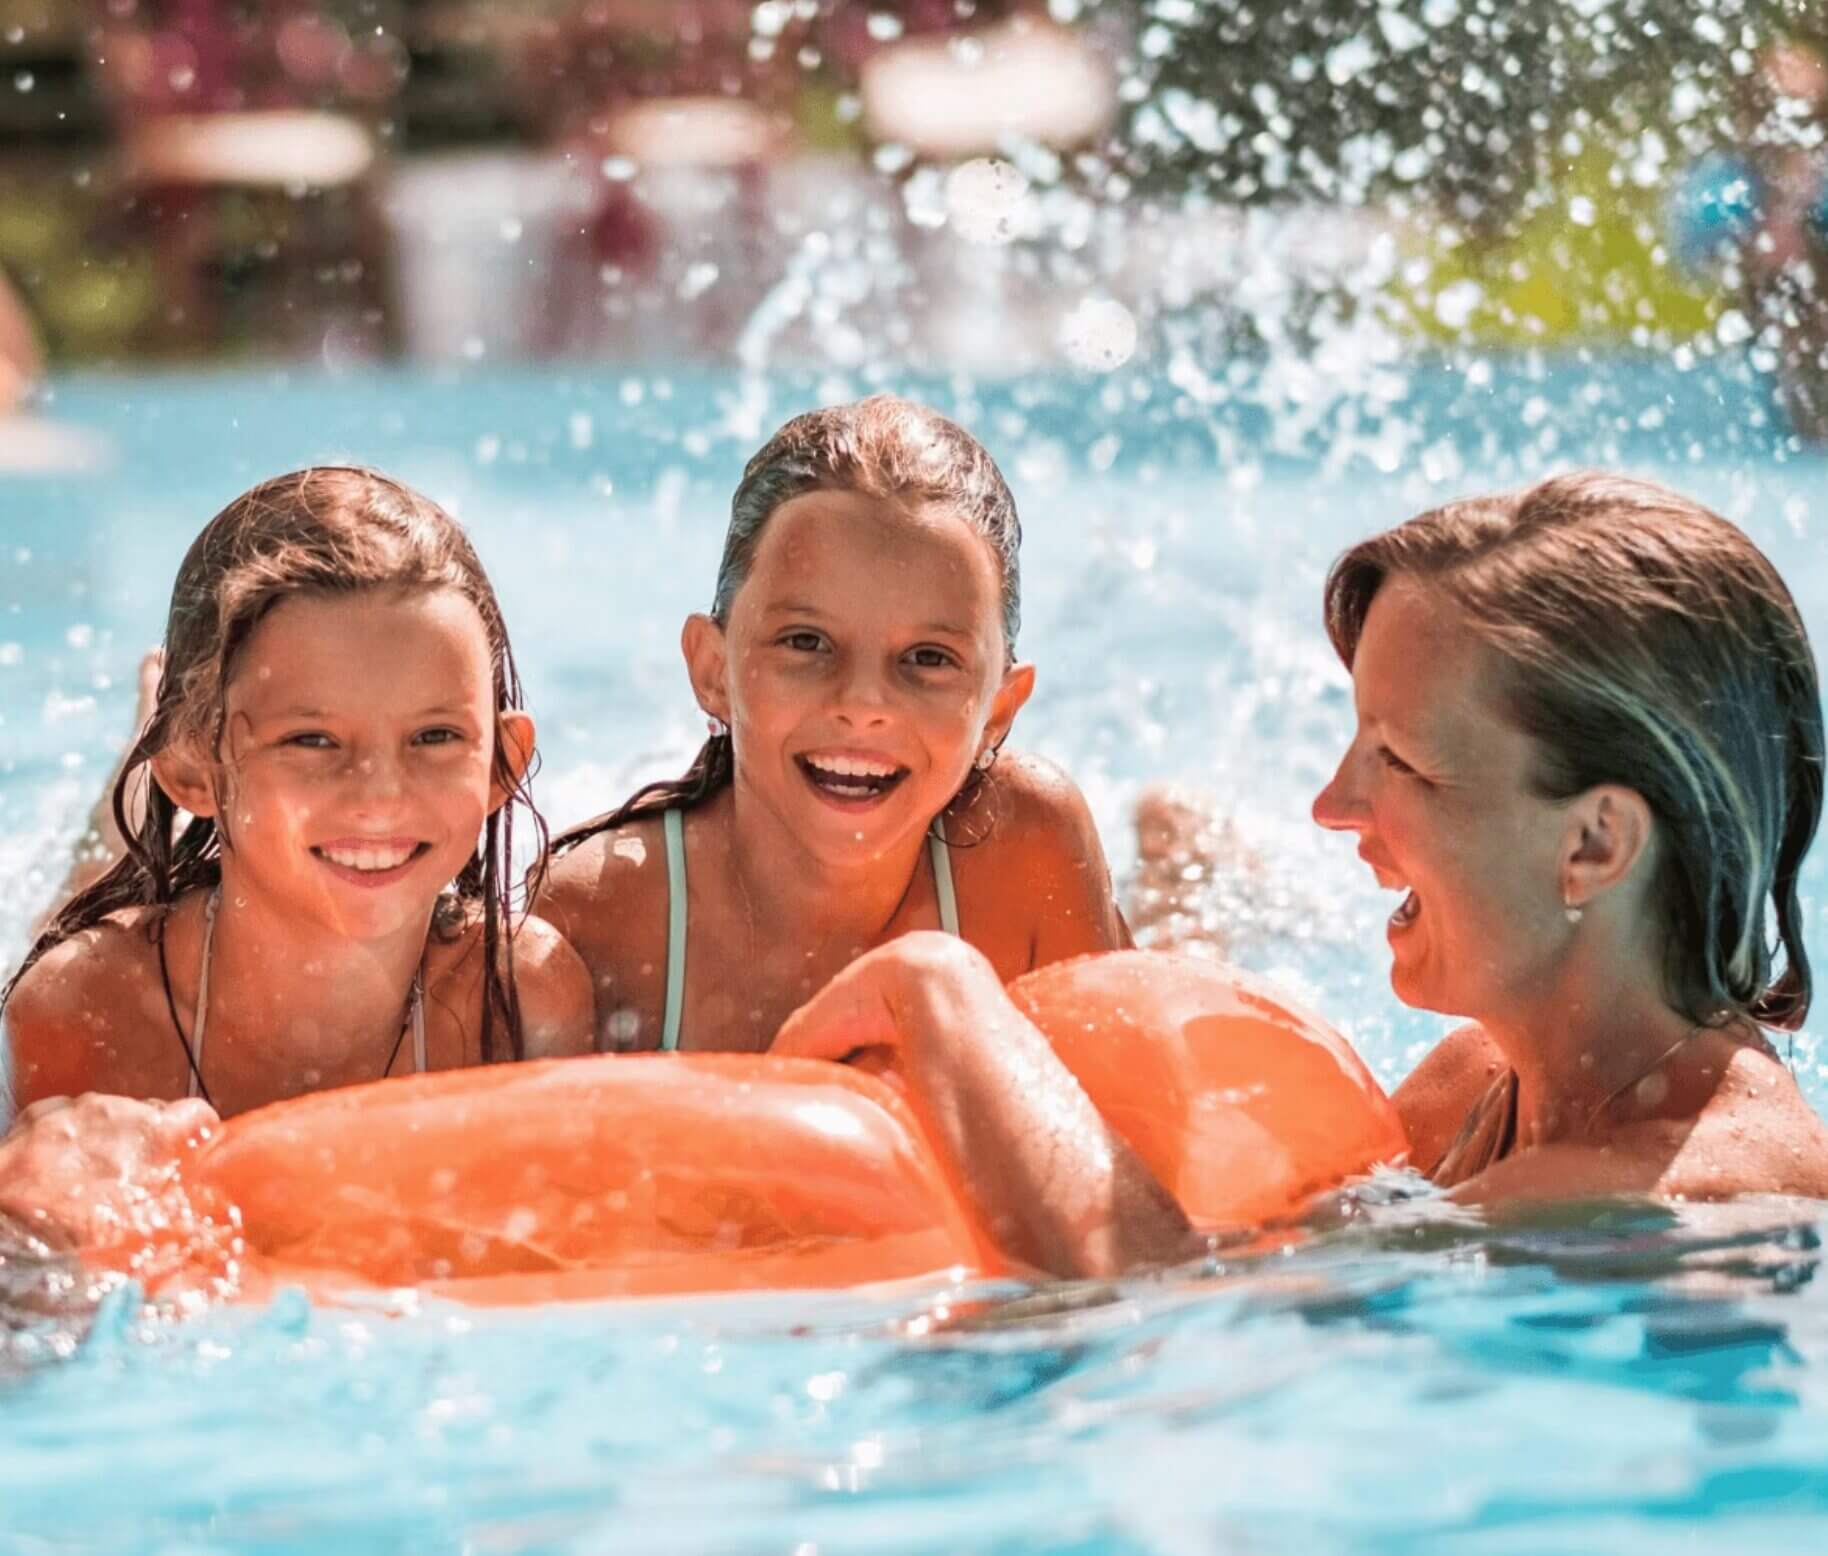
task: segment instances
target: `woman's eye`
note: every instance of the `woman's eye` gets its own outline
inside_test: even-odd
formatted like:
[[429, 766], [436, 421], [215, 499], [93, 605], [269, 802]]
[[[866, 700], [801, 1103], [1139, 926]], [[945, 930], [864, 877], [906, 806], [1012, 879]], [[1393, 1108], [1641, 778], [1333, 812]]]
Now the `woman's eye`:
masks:
[[283, 745], [315, 750], [325, 750], [334, 748], [334, 740], [329, 734], [319, 731], [303, 731], [284, 736], [281, 742]]
[[440, 727], [421, 731], [415, 738], [416, 743], [426, 746], [443, 746], [459, 742], [464, 738], [461, 731], [447, 727]]
[[798, 652], [820, 652], [824, 645], [824, 640], [821, 634], [810, 631], [796, 631], [784, 635], [780, 641], [785, 646]]
[[1386, 746], [1379, 746], [1376, 751], [1380, 759], [1391, 770], [1404, 775], [1417, 776], [1417, 770], [1399, 757]]
[[918, 668], [929, 669], [949, 668], [957, 664], [956, 657], [944, 649], [932, 646], [922, 646], [911, 650], [906, 657]]

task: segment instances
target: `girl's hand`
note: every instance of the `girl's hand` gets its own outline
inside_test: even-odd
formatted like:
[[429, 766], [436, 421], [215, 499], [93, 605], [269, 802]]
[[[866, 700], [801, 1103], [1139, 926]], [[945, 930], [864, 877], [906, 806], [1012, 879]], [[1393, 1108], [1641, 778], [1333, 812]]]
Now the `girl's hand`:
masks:
[[986, 957], [961, 941], [935, 932], [905, 936], [854, 962], [785, 1024], [770, 1052], [801, 1057], [845, 1060], [861, 1054], [887, 1057], [926, 1135], [947, 1167], [956, 1189], [1000, 1249], [1018, 1263], [1059, 1276], [1110, 1275], [1136, 1263], [1163, 1262], [1197, 1253], [1180, 1207], [1104, 1121], [1043, 1034], [1013, 1005]]
[[24, 1110], [0, 1143], [0, 1209], [31, 1234], [54, 1246], [78, 1249], [106, 1246], [119, 1240], [122, 1229], [136, 1221], [138, 1209], [170, 1181], [183, 1154], [207, 1138], [220, 1120], [202, 1101], [148, 1102], [95, 1093], [73, 1098], [47, 1098]]
[[908, 1060], [905, 1051], [930, 1035], [920, 1020], [919, 997], [932, 995], [941, 985], [957, 988], [987, 979], [991, 991], [1002, 993], [988, 960], [959, 940], [933, 931], [904, 936], [852, 962], [784, 1023], [769, 1051], [782, 1056], [844, 1060], [862, 1057], [865, 1068], [881, 1068], [881, 1061]]

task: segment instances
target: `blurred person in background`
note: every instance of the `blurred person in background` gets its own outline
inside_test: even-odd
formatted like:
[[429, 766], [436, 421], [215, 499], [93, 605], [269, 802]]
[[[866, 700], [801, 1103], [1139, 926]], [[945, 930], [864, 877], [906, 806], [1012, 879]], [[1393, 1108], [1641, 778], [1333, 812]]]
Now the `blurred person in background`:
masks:
[[90, 38], [92, 70], [100, 96], [117, 125], [126, 190], [119, 225], [149, 240], [159, 273], [166, 343], [188, 353], [231, 345], [245, 332], [264, 339], [278, 319], [291, 347], [315, 353], [332, 339], [360, 339], [370, 350], [383, 343], [387, 243], [367, 193], [379, 142], [377, 124], [406, 79], [407, 54], [393, 20], [399, 6], [296, 0], [98, 0]]
[[36, 331], [23, 303], [10, 285], [4, 272], [0, 269], [0, 417], [4, 417], [19, 405], [42, 371], [43, 363]]

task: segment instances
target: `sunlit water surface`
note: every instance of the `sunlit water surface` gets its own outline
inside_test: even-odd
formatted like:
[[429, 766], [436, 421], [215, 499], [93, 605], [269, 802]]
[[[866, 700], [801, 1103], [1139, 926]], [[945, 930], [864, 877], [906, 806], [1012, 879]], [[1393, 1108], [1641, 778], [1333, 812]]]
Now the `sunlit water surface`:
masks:
[[[1376, 1184], [1299, 1249], [1107, 1290], [790, 1297], [502, 1314], [347, 1315], [289, 1303], [168, 1325], [111, 1300], [94, 1319], [54, 1266], [0, 1263], [0, 1551], [1364, 1551], [1727, 1550], [1806, 1539], [1828, 1520], [1828, 1301], [1820, 1294], [1818, 1206], [1772, 1202], [1687, 1213], [1611, 1207], [1494, 1229], [1454, 1218], [1401, 1179]], [[1120, 877], [1131, 864], [1128, 809], [1142, 783], [1167, 777], [1205, 789], [1244, 847], [1211, 898], [1239, 960], [1276, 977], [1347, 1030], [1390, 1084], [1441, 1028], [1388, 996], [1380, 895], [1345, 842], [1314, 831], [1305, 808], [1349, 736], [1348, 688], [1318, 625], [1320, 579], [1343, 544], [1445, 498], [1592, 461], [1659, 475], [1722, 507], [1778, 560], [1820, 641], [1828, 640], [1822, 458], [1791, 445], [1760, 387], [1738, 364], [1513, 359], [1424, 364], [1378, 386], [1375, 418], [1351, 395], [1291, 419], [1243, 375], [1192, 403], [1144, 374], [985, 386], [912, 385], [980, 431], [1010, 473], [1026, 520], [1024, 653], [1041, 673], [1016, 739], [1067, 765], [1091, 797]], [[107, 457], [88, 472], [0, 479], [0, 944], [13, 959], [128, 724], [135, 658], [157, 636], [175, 563], [200, 524], [253, 480], [314, 460], [372, 461], [426, 488], [465, 518], [499, 588], [542, 732], [541, 803], [562, 824], [683, 763], [702, 733], [676, 654], [679, 620], [707, 600], [736, 471], [779, 419], [862, 382], [599, 376], [294, 378], [249, 375], [68, 380], [47, 413], [94, 436]], [[1793, 1063], [1818, 1108], [1828, 1097], [1815, 1040], [1800, 1037]]]

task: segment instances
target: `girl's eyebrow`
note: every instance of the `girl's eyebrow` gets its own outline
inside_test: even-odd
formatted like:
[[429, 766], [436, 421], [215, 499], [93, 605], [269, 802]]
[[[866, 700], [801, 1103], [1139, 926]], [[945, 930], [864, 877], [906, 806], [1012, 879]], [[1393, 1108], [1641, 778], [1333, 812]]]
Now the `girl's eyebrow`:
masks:
[[[772, 602], [764, 608], [767, 614], [784, 614], [823, 618], [829, 614], [809, 602], [788, 600]], [[971, 639], [975, 634], [970, 627], [948, 622], [935, 621], [920, 624], [915, 628], [917, 632], [952, 636], [962, 639]]]

